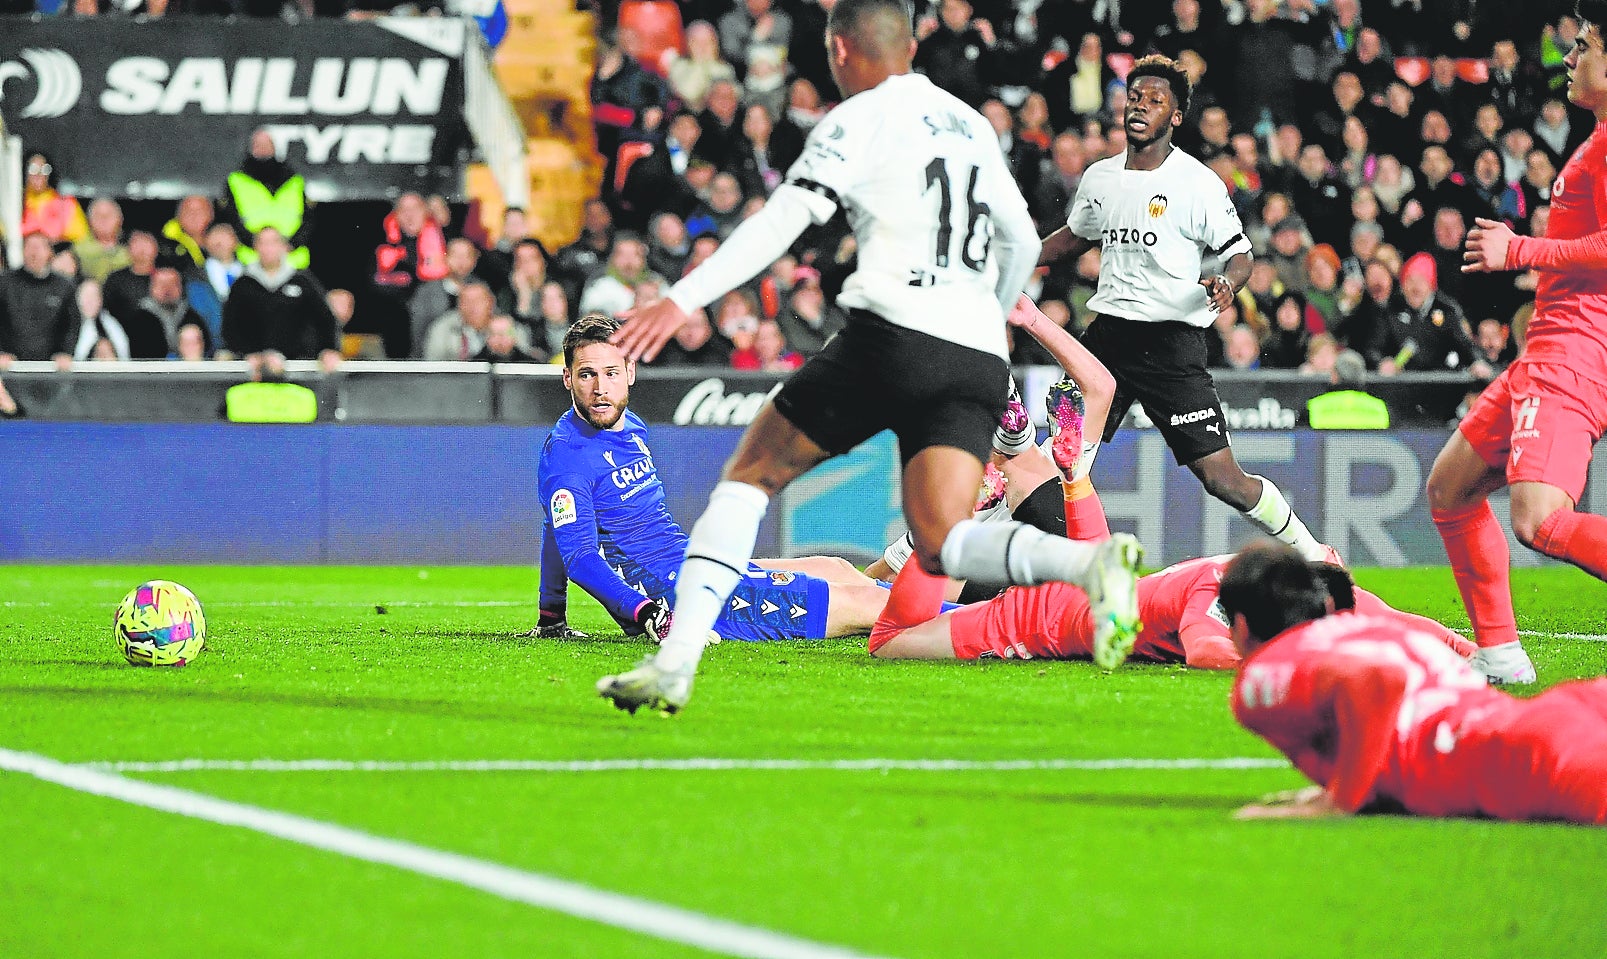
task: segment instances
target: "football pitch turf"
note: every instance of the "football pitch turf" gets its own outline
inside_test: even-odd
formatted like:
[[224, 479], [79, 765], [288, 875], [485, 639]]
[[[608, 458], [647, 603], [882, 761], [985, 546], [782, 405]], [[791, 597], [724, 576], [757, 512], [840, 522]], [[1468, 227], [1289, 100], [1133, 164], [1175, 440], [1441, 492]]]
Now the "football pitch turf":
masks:
[[[559, 900], [583, 886], [690, 911], [671, 916], [734, 954], [915, 957], [1156, 956], [1599, 956], [1607, 954], [1607, 831], [1569, 826], [1373, 817], [1319, 822], [1234, 822], [1232, 810], [1262, 793], [1304, 785], [1301, 777], [1231, 721], [1228, 676], [1146, 665], [1105, 674], [1079, 662], [889, 663], [868, 659], [861, 641], [720, 645], [708, 653], [692, 705], [675, 719], [618, 713], [593, 694], [596, 677], [632, 665], [646, 646], [620, 636], [596, 605], [576, 592], [570, 622], [594, 633], [587, 641], [518, 638], [535, 620], [536, 572], [511, 568], [0, 567], [0, 760], [28, 753], [60, 761], [100, 783], [154, 783], [250, 807], [298, 817], [508, 867], [495, 873], [559, 881]], [[617, 901], [612, 924], [295, 841], [0, 771], [0, 957], [678, 957], [712, 953], [620, 926], [647, 906]], [[1607, 589], [1570, 568], [1516, 572], [1517, 610], [1544, 684], [1606, 671]], [[194, 589], [208, 611], [208, 649], [185, 669], [138, 669], [124, 665], [109, 634], [112, 607], [133, 584], [161, 576]], [[1447, 570], [1359, 571], [1358, 580], [1398, 606], [1466, 626]], [[795, 953], [740, 948], [741, 934], [714, 920], [790, 937]]]

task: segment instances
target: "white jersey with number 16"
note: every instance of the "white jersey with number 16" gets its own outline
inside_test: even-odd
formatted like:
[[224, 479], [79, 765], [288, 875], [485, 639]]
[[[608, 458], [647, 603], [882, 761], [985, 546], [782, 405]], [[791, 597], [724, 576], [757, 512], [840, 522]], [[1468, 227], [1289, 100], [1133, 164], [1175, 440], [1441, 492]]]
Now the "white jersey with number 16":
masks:
[[1037, 256], [1038, 242], [1026, 204], [1010, 175], [992, 128], [979, 113], [918, 74], [901, 74], [847, 100], [825, 116], [812, 131], [802, 156], [788, 172], [786, 184], [807, 191], [811, 218], [821, 224], [841, 206], [858, 242], [858, 266], [836, 301], [841, 305], [868, 310], [892, 323], [1000, 357], [1007, 357], [1003, 304], [1012, 302]]

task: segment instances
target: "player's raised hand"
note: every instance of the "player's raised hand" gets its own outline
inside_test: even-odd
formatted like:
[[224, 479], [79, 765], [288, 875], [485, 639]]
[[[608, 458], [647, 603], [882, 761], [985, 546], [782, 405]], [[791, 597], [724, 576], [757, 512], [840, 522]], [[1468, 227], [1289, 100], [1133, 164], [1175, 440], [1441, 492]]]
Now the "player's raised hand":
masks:
[[611, 337], [612, 341], [631, 360], [652, 361], [667, 342], [688, 319], [688, 315], [670, 299], [666, 298], [649, 305], [627, 311], [619, 316], [625, 325]]
[[1029, 295], [1022, 293], [1007, 316], [1008, 323], [1013, 326], [1030, 330], [1039, 319], [1048, 320]]
[[1498, 271], [1507, 269], [1507, 258], [1511, 242], [1515, 234], [1505, 223], [1480, 217], [1475, 219], [1475, 227], [1467, 233], [1465, 242], [1464, 263], [1460, 270], [1465, 273]]

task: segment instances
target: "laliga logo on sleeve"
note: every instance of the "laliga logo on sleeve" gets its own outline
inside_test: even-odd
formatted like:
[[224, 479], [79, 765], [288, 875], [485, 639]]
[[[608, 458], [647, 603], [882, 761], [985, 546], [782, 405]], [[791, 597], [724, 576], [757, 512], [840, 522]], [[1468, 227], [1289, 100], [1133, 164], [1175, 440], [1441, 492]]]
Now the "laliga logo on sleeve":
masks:
[[550, 516], [552, 525], [555, 529], [571, 524], [577, 520], [577, 511], [573, 495], [568, 489], [558, 489], [552, 496], [550, 502]]
[[10, 60], [0, 63], [0, 100], [4, 100], [3, 91], [5, 80], [26, 77], [30, 72], [35, 76], [36, 88], [33, 99], [20, 113], [22, 119], [62, 117], [76, 105], [82, 90], [81, 73], [74, 59], [62, 50], [29, 48], [21, 51], [20, 55], [25, 64]]

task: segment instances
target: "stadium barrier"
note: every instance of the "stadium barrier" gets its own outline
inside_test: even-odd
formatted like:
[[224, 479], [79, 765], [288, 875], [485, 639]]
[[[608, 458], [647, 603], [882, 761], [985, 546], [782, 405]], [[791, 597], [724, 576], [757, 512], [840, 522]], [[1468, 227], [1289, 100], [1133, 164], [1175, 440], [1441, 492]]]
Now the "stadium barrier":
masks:
[[[351, 424], [474, 423], [550, 424], [570, 405], [557, 368], [545, 365], [468, 363], [350, 362], [331, 377], [319, 373], [315, 363], [289, 363], [289, 380], [308, 386], [320, 395], [319, 421]], [[160, 422], [206, 422], [221, 419], [226, 389], [248, 378], [245, 363], [148, 361], [121, 363], [82, 363], [66, 374], [45, 362], [17, 363], [5, 375], [7, 386], [35, 419]], [[659, 370], [641, 369], [631, 400], [632, 407], [649, 425], [746, 425], [784, 378], [773, 374], [704, 369]], [[1307, 401], [1333, 388], [1321, 380], [1290, 372], [1262, 371], [1243, 373], [1221, 371], [1216, 374], [1229, 430], [1240, 432], [1289, 429], [1307, 425]], [[1388, 403], [1394, 425], [1443, 429], [1471, 388], [1468, 378], [1447, 373], [1376, 378], [1367, 388]], [[1061, 373], [1054, 367], [1029, 367], [1015, 371], [1038, 423], [1044, 426], [1043, 395]], [[1142, 429], [1152, 425], [1135, 410], [1129, 423]]]
[[[209, 423], [83, 423], [22, 421], [0, 423], [0, 562], [533, 564], [538, 554], [541, 509], [534, 468], [548, 428], [528, 425], [408, 426], [320, 424], [292, 426]], [[1428, 516], [1422, 483], [1446, 431], [1404, 428], [1375, 434], [1296, 430], [1239, 433], [1234, 448], [1247, 468], [1273, 478], [1313, 530], [1354, 563], [1393, 566], [1444, 563], [1444, 554]], [[1229, 550], [1252, 537], [1249, 524], [1206, 495], [1191, 474], [1174, 464], [1155, 430], [1127, 430], [1101, 452], [1094, 474], [1113, 527], [1137, 533], [1155, 564]], [[760, 555], [832, 553], [867, 562], [902, 528], [898, 496], [898, 456], [886, 433], [851, 454], [825, 464], [788, 489], [773, 506], [758, 539]], [[732, 426], [665, 425], [652, 430], [655, 459], [673, 514], [686, 525], [698, 515], [741, 430]], [[1607, 470], [1593, 474], [1583, 506], [1607, 505]], [[1535, 563], [1534, 553], [1514, 547], [1515, 563]]]

